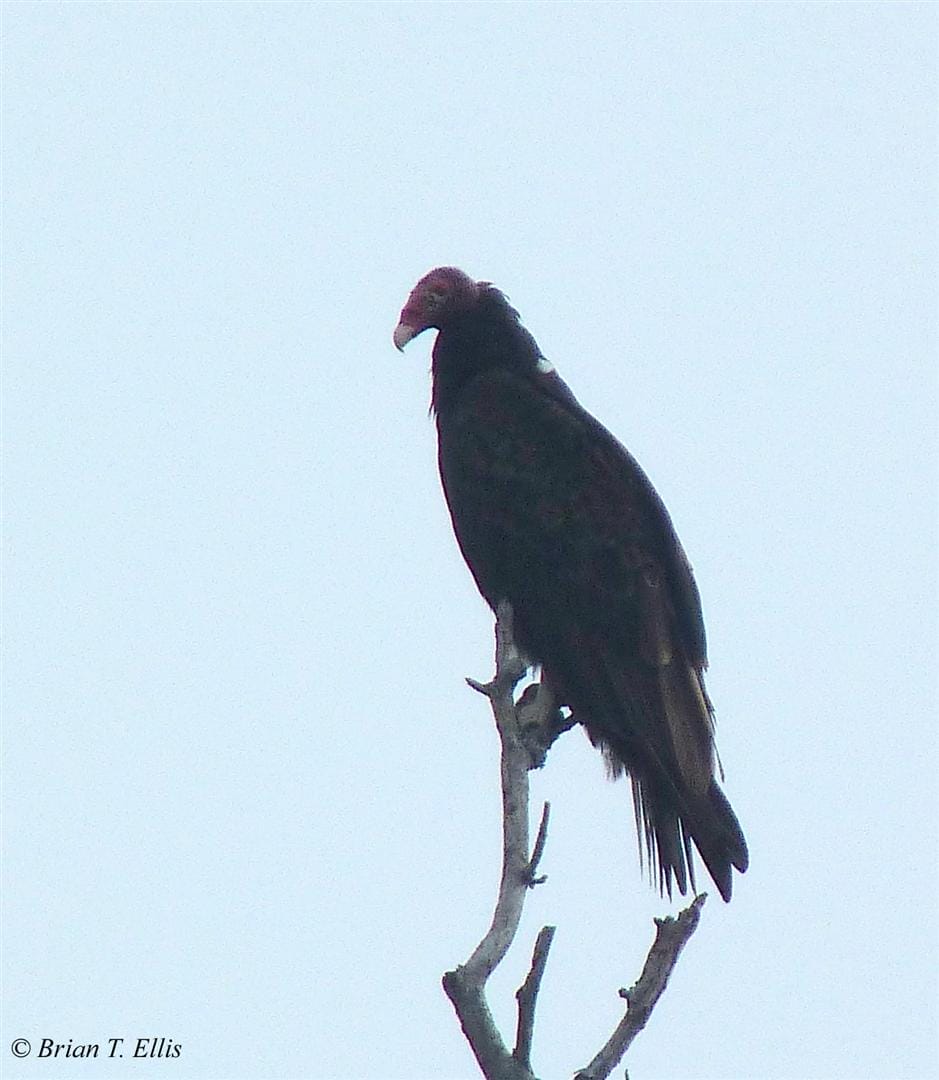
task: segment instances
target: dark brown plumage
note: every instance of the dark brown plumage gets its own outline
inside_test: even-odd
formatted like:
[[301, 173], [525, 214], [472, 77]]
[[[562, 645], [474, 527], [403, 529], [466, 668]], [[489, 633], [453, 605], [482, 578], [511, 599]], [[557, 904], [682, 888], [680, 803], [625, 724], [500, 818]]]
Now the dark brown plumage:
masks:
[[633, 457], [579, 404], [548, 363], [500, 291], [451, 267], [428, 273], [413, 289], [393, 337], [399, 348], [428, 327], [440, 330], [433, 351], [433, 404], [438, 430], [439, 468], [457, 539], [480, 591], [494, 610], [502, 599], [512, 603], [516, 643], [532, 661], [542, 665], [544, 679], [603, 752], [612, 774], [629, 773], [640, 832], [662, 888], [671, 895], [673, 880], [681, 893], [694, 884], [691, 845], [693, 841], [725, 900], [731, 897], [733, 867], [742, 872], [748, 864], [746, 843], [734, 813], [716, 782], [712, 709], [702, 682], [707, 652], [699, 596], [690, 567], [661, 500]]

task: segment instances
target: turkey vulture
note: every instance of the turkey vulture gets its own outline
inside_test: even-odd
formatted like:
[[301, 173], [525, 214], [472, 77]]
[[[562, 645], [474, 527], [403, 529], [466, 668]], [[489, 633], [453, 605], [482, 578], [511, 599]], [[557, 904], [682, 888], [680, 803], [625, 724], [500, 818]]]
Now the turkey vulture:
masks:
[[689, 564], [662, 501], [632, 455], [572, 396], [501, 291], [450, 266], [424, 275], [408, 297], [392, 340], [399, 349], [427, 328], [438, 329], [432, 360], [432, 408], [437, 423], [439, 470], [457, 541], [482, 595], [495, 611], [502, 600], [511, 603], [515, 641], [528, 660], [541, 666], [544, 681], [602, 751], [612, 776], [625, 772], [631, 778], [637, 825], [662, 891], [694, 889], [692, 840], [725, 901], [732, 895], [732, 867], [744, 872], [749, 862], [746, 843], [734, 812], [717, 783], [712, 707], [704, 687], [706, 647], [699, 595]]

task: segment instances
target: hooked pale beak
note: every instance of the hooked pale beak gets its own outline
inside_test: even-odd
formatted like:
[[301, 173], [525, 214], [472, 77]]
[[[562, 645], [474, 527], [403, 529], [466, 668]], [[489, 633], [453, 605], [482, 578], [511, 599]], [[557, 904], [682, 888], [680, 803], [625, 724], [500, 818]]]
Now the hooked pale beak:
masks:
[[401, 321], [396, 328], [393, 335], [393, 343], [399, 351], [403, 351], [404, 346], [421, 331], [416, 328]]

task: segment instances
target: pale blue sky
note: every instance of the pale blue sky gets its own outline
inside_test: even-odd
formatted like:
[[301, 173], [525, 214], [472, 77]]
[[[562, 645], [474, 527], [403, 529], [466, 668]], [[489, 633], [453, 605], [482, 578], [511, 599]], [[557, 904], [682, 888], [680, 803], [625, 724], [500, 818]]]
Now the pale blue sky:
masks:
[[[427, 371], [431, 334], [396, 354], [390, 335], [409, 288], [429, 267], [448, 262], [500, 285], [575, 392], [638, 456], [669, 506], [703, 590], [726, 788], [750, 839], [752, 866], [726, 908], [714, 893], [666, 996], [627, 1058], [632, 1078], [923, 1079], [936, 1075], [936, 6], [928, 4], [7, 4], [3, 8], [4, 328], [4, 1011], [0, 1057], [3, 1077], [207, 1080], [473, 1078], [477, 1071], [438, 983], [486, 928], [498, 870], [497, 745], [485, 704], [461, 680], [490, 674], [491, 619], [458, 555], [437, 481]], [[543, 886], [532, 895], [516, 953], [494, 981], [493, 1008], [506, 1021], [539, 925], [559, 926], [539, 1008], [534, 1065], [546, 1080], [585, 1065], [621, 1014], [616, 988], [636, 978], [657, 916], [671, 910], [640, 877], [628, 785], [607, 783], [600, 759], [577, 730], [555, 747], [534, 791], [554, 804]], [[184, 1046], [179, 1061], [127, 1065], [13, 1059], [13, 1038], [86, 1041], [166, 1035]]]

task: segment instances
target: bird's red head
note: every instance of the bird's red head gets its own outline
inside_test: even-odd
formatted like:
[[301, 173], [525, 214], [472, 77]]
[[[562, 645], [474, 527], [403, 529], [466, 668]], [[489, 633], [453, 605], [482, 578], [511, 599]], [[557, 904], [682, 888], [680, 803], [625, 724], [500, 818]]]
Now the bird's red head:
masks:
[[420, 279], [410, 294], [401, 314], [393, 336], [394, 345], [400, 350], [414, 337], [429, 328], [442, 328], [451, 316], [470, 309], [476, 302], [483, 283], [474, 282], [465, 272], [453, 267], [441, 267], [433, 270]]

